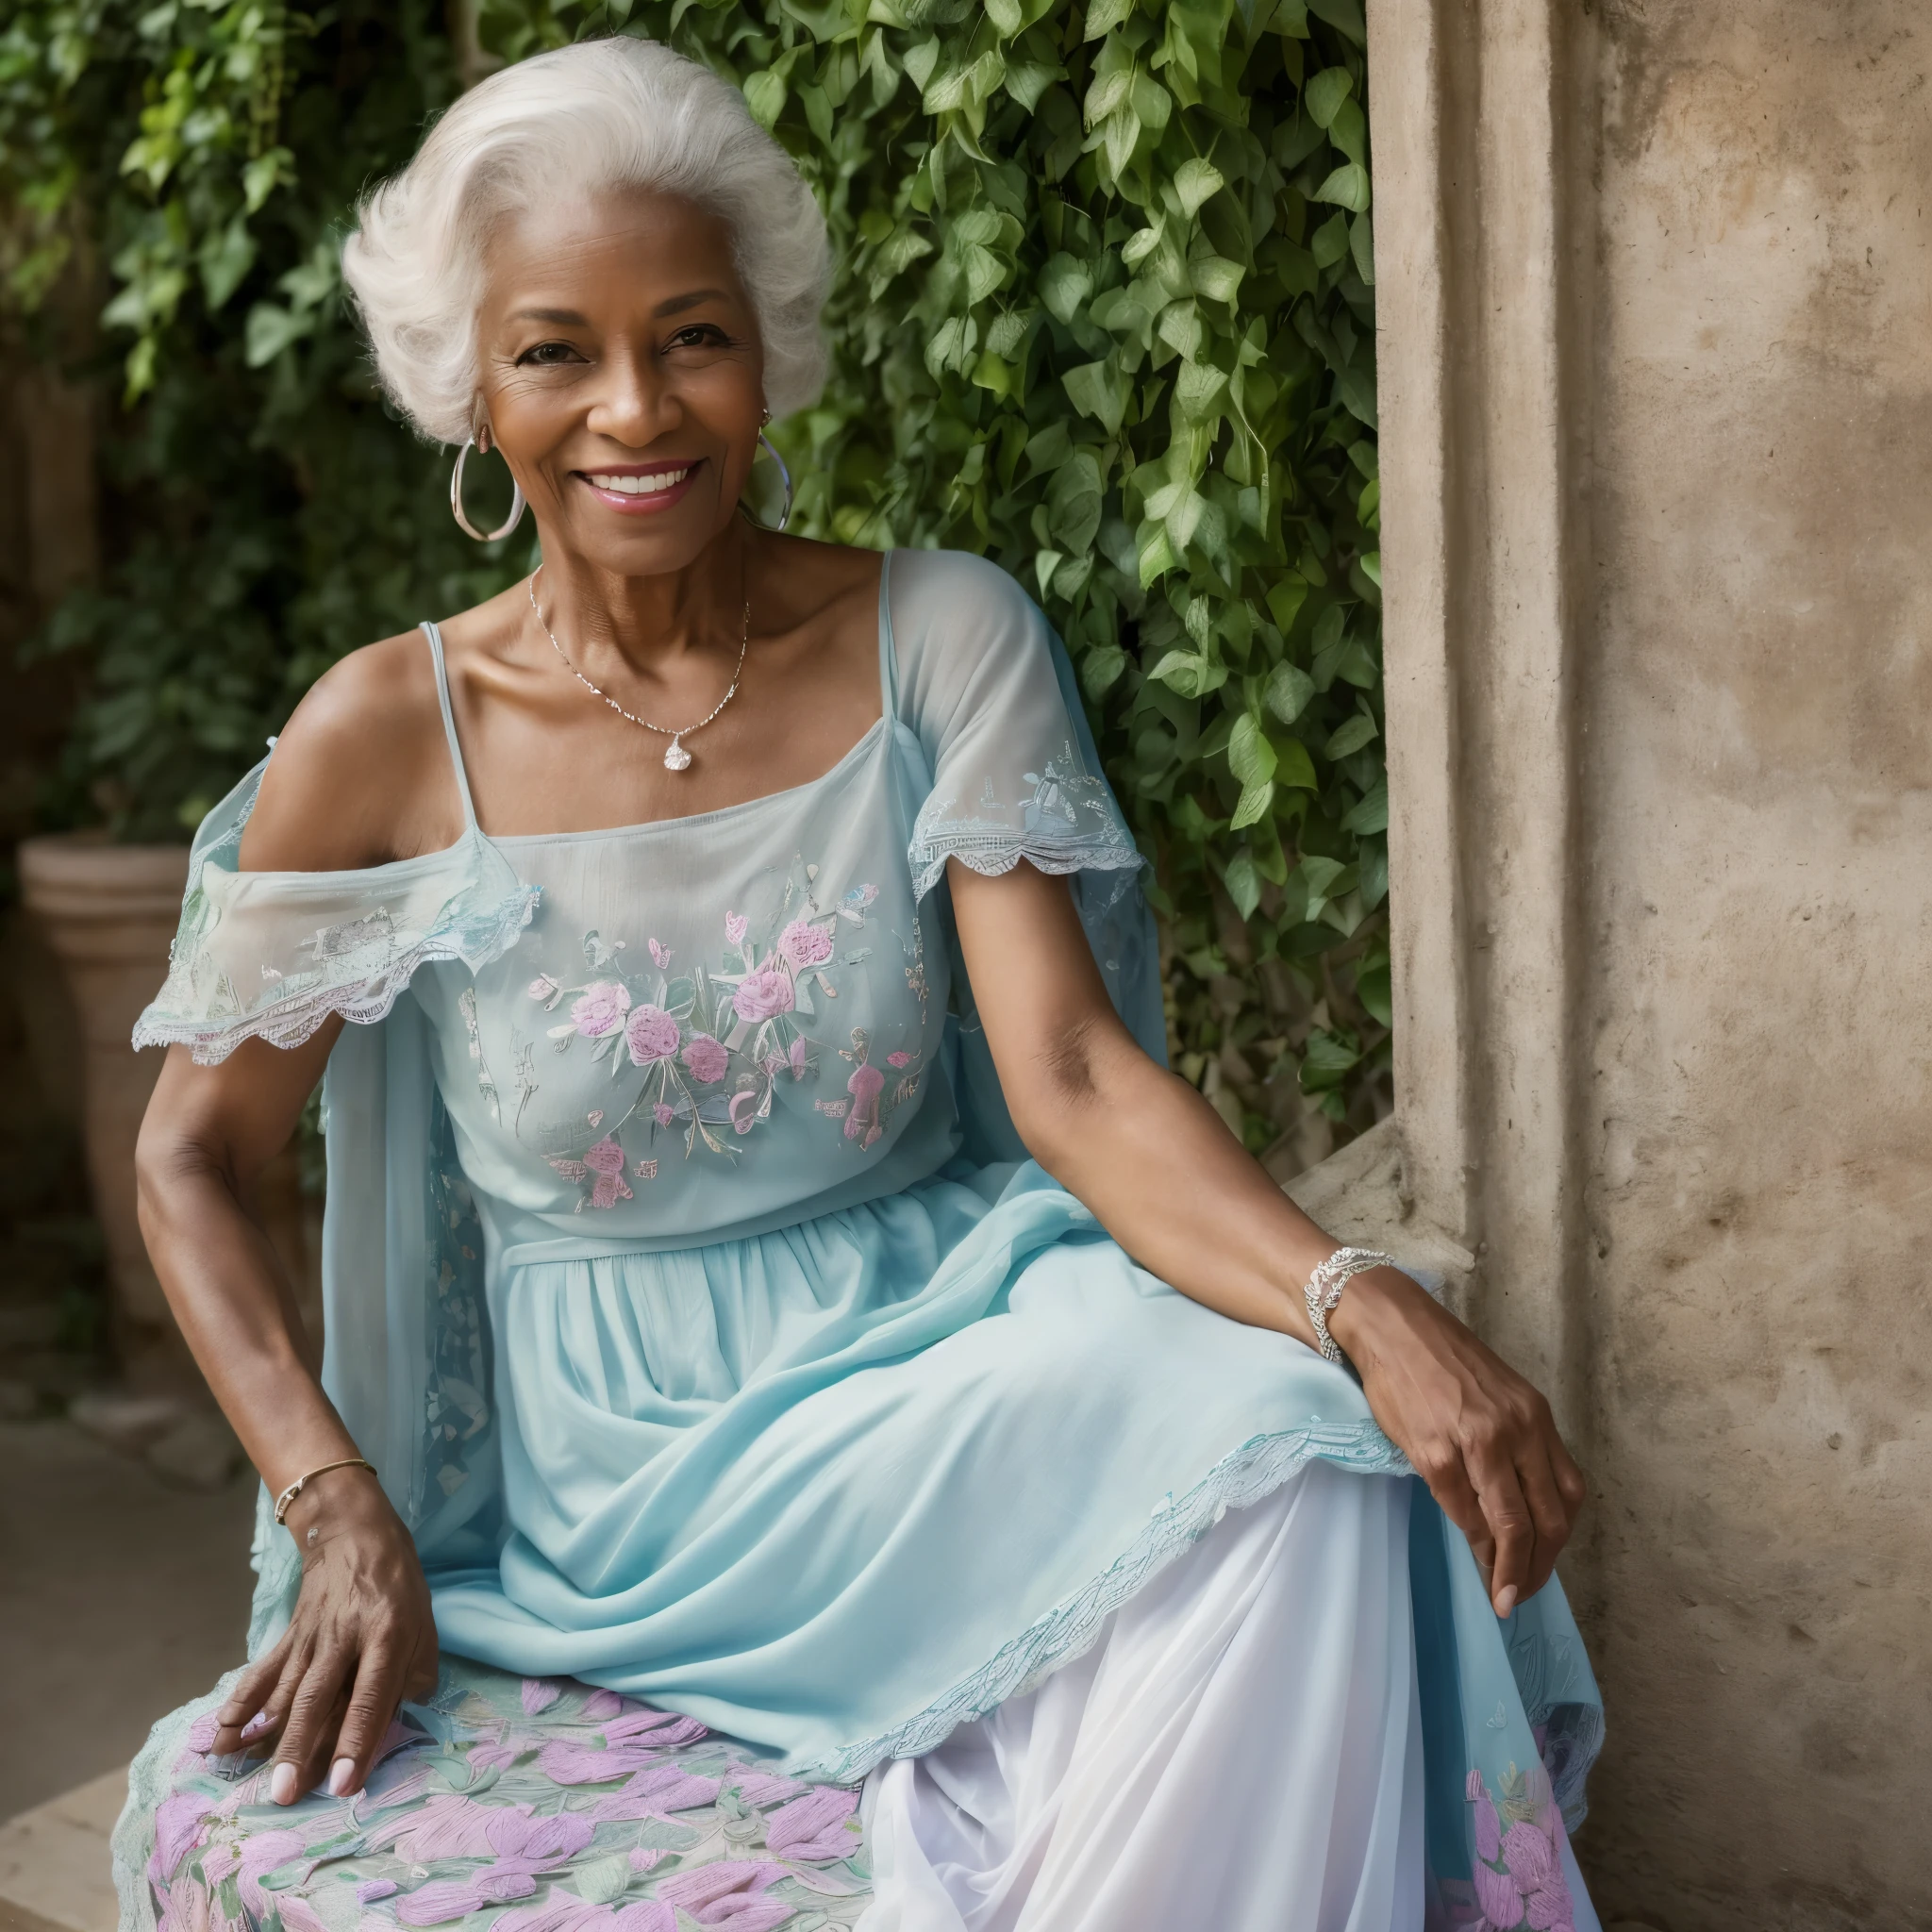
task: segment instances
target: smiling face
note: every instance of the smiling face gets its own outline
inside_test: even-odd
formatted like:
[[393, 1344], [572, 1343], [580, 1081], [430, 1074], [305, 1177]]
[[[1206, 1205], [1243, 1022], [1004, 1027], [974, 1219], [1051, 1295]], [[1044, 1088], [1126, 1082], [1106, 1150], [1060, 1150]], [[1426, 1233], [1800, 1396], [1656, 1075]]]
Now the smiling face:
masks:
[[536, 515], [548, 555], [571, 554], [595, 568], [632, 577], [675, 572], [689, 566], [730, 521], [752, 467], [763, 411], [763, 366], [754, 310], [734, 265], [730, 230], [722, 219], [681, 200], [639, 190], [506, 221], [491, 240], [487, 291], [478, 320], [479, 392], [493, 443], [502, 450]]

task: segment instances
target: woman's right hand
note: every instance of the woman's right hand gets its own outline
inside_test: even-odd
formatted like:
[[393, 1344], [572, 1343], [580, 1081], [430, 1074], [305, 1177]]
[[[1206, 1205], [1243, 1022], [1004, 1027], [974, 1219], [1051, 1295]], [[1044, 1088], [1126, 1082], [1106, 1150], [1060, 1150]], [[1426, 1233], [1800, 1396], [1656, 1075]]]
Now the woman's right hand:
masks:
[[286, 1522], [302, 1553], [303, 1572], [298, 1601], [290, 1627], [275, 1646], [244, 1670], [219, 1713], [214, 1753], [260, 1752], [273, 1741], [272, 1797], [284, 1806], [325, 1782], [335, 1796], [361, 1789], [402, 1699], [433, 1693], [437, 1679], [438, 1643], [427, 1588], [411, 1537], [373, 1475], [360, 1469], [333, 1470], [304, 1490], [291, 1507]]

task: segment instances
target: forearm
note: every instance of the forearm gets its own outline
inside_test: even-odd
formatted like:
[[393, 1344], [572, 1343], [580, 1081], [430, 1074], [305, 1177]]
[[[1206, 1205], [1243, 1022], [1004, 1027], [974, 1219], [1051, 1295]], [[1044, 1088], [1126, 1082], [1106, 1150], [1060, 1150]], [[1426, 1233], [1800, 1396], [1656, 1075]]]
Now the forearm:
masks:
[[146, 1135], [140, 1165], [140, 1218], [149, 1253], [181, 1332], [218, 1401], [263, 1480], [276, 1492], [307, 1471], [359, 1452], [323, 1391], [293, 1294], [272, 1243], [243, 1205], [242, 1180], [217, 1158], [192, 1144]]
[[1315, 1341], [1301, 1289], [1318, 1264], [1339, 1246], [1287, 1197], [1194, 1089], [1151, 1061], [1123, 1034], [1081, 1056], [1081, 1076], [1029, 1122], [1028, 1143], [1042, 1165], [1093, 1211], [1111, 1236], [1146, 1269], [1191, 1298], [1231, 1318]]

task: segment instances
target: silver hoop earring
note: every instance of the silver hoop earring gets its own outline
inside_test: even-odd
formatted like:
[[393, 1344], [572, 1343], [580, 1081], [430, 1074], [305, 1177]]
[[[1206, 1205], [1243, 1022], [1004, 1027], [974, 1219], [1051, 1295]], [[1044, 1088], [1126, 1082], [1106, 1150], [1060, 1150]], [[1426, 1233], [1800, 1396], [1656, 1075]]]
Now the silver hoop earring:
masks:
[[793, 508], [793, 485], [788, 467], [778, 451], [761, 430], [758, 441], [779, 468], [783, 488], [783, 505], [776, 524], [774, 527], [781, 533], [787, 528]]
[[508, 516], [499, 528], [488, 533], [482, 532], [472, 524], [463, 507], [462, 491], [465, 466], [468, 454], [478, 445], [473, 437], [463, 444], [457, 457], [451, 476], [450, 498], [452, 513], [458, 525], [465, 533], [477, 541], [494, 541], [508, 536], [520, 522], [525, 507], [524, 495], [513, 478], [513, 498]]

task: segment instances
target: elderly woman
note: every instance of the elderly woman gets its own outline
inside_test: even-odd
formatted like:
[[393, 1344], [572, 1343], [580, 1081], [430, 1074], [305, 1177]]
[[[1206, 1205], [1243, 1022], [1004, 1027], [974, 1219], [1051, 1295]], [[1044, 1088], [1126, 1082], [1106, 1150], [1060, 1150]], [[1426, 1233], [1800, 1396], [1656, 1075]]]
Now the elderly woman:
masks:
[[[1563, 1829], [1596, 1739], [1596, 1697], [1551, 1572], [1585, 1492], [1541, 1398], [1384, 1257], [1341, 1248], [1294, 1208], [1191, 1089], [1165, 1072], [1137, 851], [1104, 782], [1056, 640], [1010, 577], [965, 555], [863, 552], [785, 538], [739, 513], [765, 423], [815, 395], [827, 244], [812, 196], [732, 90], [660, 47], [621, 39], [532, 58], [473, 90], [368, 203], [343, 258], [391, 395], [427, 435], [502, 453], [541, 534], [542, 567], [501, 597], [354, 654], [317, 683], [262, 764], [203, 826], [170, 978], [138, 1037], [170, 1045], [139, 1157], [144, 1228], [180, 1324], [273, 1497], [250, 1662], [210, 1699], [158, 1727], [120, 1836], [129, 1923], [424, 1925], [499, 1911], [503, 1932], [856, 1922], [874, 1932], [1384, 1931], [1432, 1924], [1594, 1927]], [[317, 1364], [248, 1200], [325, 1071], [329, 1159], [325, 1352]]]

